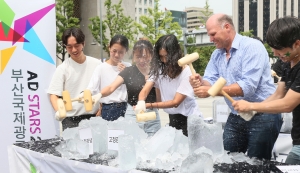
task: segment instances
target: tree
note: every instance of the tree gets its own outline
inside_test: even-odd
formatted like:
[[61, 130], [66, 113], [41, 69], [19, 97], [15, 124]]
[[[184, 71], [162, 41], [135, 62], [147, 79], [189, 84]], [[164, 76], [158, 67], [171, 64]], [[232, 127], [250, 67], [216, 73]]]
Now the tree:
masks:
[[144, 15], [140, 16], [140, 20], [141, 24], [139, 23], [135, 23], [136, 28], [137, 26], [137, 31], [149, 39], [149, 40], [153, 45], [162, 35], [169, 34], [175, 34], [178, 40], [182, 37], [182, 31], [181, 26], [177, 23], [179, 22], [172, 22], [173, 18], [172, 17], [172, 13], [169, 11], [162, 12], [164, 11], [159, 10], [159, 0], [155, 0], [155, 5], [153, 9], [152, 8], [148, 8], [148, 15]]
[[65, 60], [65, 56], [67, 53], [63, 45], [62, 46], [62, 42], [61, 38], [63, 33], [67, 28], [74, 27], [79, 27], [79, 23], [80, 21], [78, 18], [74, 17], [74, 1], [72, 0], [56, 0], [56, 54], [57, 58], [61, 60], [62, 62]]
[[208, 0], [206, 0], [206, 2], [204, 8], [206, 10], [201, 10], [201, 12], [203, 15], [204, 16], [200, 16], [199, 19], [201, 23], [205, 25], [205, 24], [207, 20], [213, 13], [214, 12], [209, 11], [209, 7], [210, 7], [208, 3]]
[[249, 31], [240, 32], [241, 35], [250, 37], [254, 37], [253, 31], [254, 32], [253, 30], [249, 30]]
[[[93, 23], [88, 26], [95, 40], [100, 44], [101, 42], [101, 36], [102, 38], [102, 44], [103, 50], [107, 52], [109, 56], [109, 42], [111, 38], [117, 34], [119, 34], [123, 35], [127, 37], [131, 45], [132, 45], [135, 40], [134, 35], [135, 37], [136, 31], [131, 28], [134, 28], [134, 23], [133, 19], [129, 16], [125, 16], [123, 13], [123, 8], [121, 7], [122, 1], [123, 0], [120, 0], [118, 4], [112, 4], [111, 0], [106, 0], [104, 4], [106, 8], [106, 19], [102, 21], [102, 33], [100, 33], [100, 20], [99, 16], [98, 16], [88, 19]], [[108, 28], [109, 36], [108, 38], [105, 34]]]

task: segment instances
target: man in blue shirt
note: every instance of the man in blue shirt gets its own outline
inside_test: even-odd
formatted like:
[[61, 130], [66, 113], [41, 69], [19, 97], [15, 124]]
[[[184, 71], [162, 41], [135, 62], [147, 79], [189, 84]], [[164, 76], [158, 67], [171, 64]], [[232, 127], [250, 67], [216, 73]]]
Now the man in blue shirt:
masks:
[[[197, 74], [190, 77], [190, 82], [194, 89], [195, 94], [201, 98], [209, 97], [207, 90], [221, 77], [226, 78], [227, 84], [222, 89], [236, 100], [246, 100], [250, 102], [261, 102], [275, 92], [275, 88], [271, 74], [268, 54], [264, 46], [259, 40], [243, 36], [235, 32], [232, 20], [228, 15], [222, 14], [215, 14], [208, 19], [206, 23], [207, 31], [211, 41], [214, 42], [217, 49], [212, 53], [211, 58], [207, 66], [203, 77]], [[275, 142], [278, 136], [282, 123], [281, 114], [274, 114], [258, 113], [249, 121], [244, 120], [233, 108], [231, 102], [227, 99], [225, 99], [231, 110], [231, 112], [224, 128], [223, 141], [225, 150], [231, 152], [247, 152], [249, 157], [256, 157], [260, 159], [271, 159], [271, 153]]]

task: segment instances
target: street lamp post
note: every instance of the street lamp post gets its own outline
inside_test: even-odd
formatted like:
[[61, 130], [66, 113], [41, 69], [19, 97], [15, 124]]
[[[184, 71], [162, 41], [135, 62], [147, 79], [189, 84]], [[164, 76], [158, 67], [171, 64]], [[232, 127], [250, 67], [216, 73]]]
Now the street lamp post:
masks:
[[103, 44], [102, 40], [103, 42], [102, 35], [103, 37], [102, 28], [102, 2], [103, 1], [99, 0], [100, 8], [99, 13], [101, 14], [99, 15], [100, 21], [100, 54], [101, 58], [100, 56], [102, 63], [103, 61]]

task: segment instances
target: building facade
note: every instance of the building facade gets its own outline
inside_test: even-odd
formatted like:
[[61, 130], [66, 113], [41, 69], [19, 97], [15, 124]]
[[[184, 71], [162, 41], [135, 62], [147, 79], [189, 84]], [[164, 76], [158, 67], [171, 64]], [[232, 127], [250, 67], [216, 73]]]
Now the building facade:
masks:
[[[202, 12], [207, 10], [205, 8], [193, 7], [187, 7], [189, 8], [185, 8], [185, 10], [187, 14], [187, 28], [188, 32], [192, 32], [193, 30], [197, 28], [201, 28], [204, 27], [205, 23], [202, 23], [204, 22], [199, 19], [202, 18], [206, 21], [206, 18]], [[213, 10], [211, 9], [208, 10], [213, 13]]]
[[148, 15], [148, 8], [152, 8], [153, 10], [155, 3], [155, 1], [153, 0], [135, 0], [135, 21], [138, 23], [140, 23], [140, 16], [144, 15]]
[[291, 16], [300, 17], [300, 0], [232, 0], [233, 6], [233, 14], [232, 18], [237, 32], [240, 32], [252, 30], [254, 35], [259, 37], [265, 41], [265, 36], [270, 23], [276, 19], [282, 17], [287, 16]]
[[181, 11], [169, 10], [172, 14], [173, 19], [172, 22], [177, 22], [181, 27], [182, 28], [187, 28], [187, 13], [185, 11]]

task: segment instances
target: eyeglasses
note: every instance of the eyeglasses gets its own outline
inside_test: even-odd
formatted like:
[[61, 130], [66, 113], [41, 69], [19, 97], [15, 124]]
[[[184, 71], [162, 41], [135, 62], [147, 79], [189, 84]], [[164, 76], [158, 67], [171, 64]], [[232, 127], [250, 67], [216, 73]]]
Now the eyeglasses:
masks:
[[122, 56], [127, 52], [123, 51], [118, 51], [115, 49], [111, 51], [110, 52], [110, 53], [114, 54], [118, 53], [121, 57]]
[[74, 48], [77, 49], [79, 49], [81, 45], [81, 43], [76, 43], [78, 44], [70, 45], [65, 45], [66, 49], [71, 50]]

